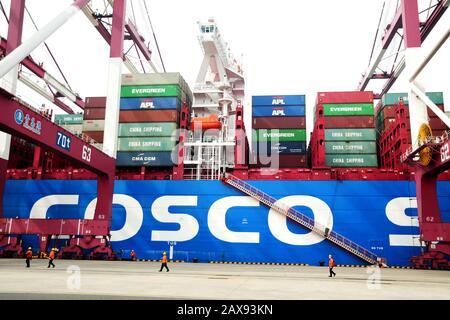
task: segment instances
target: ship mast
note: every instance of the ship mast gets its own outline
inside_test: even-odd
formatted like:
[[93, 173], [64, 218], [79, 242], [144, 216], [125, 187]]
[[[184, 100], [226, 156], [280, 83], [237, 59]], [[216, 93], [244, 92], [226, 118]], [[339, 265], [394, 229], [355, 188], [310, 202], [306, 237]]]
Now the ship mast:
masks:
[[206, 130], [205, 128], [193, 127], [190, 140], [186, 144], [185, 155], [186, 177], [193, 179], [219, 179], [227, 168], [234, 168], [234, 154], [235, 138], [236, 106], [244, 104], [245, 90], [245, 80], [241, 64], [235, 58], [224, 40], [214, 19], [210, 18], [207, 22], [198, 22], [199, 32], [198, 39], [203, 51], [204, 57], [196, 81], [193, 92], [194, 97], [192, 119], [208, 119], [212, 116], [216, 116], [219, 123], [214, 129]]

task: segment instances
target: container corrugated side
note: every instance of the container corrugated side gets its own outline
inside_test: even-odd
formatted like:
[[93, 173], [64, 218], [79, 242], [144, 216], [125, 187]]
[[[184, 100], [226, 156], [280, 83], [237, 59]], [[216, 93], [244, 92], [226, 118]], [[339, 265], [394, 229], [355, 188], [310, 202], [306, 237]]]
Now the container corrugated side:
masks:
[[85, 102], [85, 108], [105, 108], [106, 106], [106, 97], [86, 97]]
[[174, 164], [172, 160], [172, 151], [162, 152], [125, 152], [121, 151], [117, 152], [116, 165], [119, 166], [142, 166], [161, 167], [173, 166]]
[[169, 137], [176, 133], [177, 123], [173, 122], [157, 122], [153, 123], [119, 123], [119, 137]]
[[[399, 103], [401, 97], [403, 99], [403, 103], [407, 105], [409, 104], [409, 100], [408, 93], [403, 92], [401, 93], [386, 93], [382, 98], [382, 105], [383, 107], [387, 105], [394, 105], [398, 103]], [[444, 99], [443, 92], [427, 92], [426, 94], [434, 104], [444, 104]]]
[[150, 86], [121, 86], [121, 98], [147, 97], [181, 97], [182, 93], [180, 87], [176, 85], [154, 85]]
[[376, 141], [376, 129], [358, 129], [352, 128], [350, 129], [325, 129], [325, 141]]
[[325, 150], [326, 154], [373, 154], [377, 152], [376, 141], [351, 141], [353, 142], [346, 141], [338, 141], [334, 142], [326, 141], [325, 144]]
[[133, 137], [129, 138], [118, 138], [118, 151], [172, 151], [176, 144], [176, 139], [169, 137]]
[[254, 130], [254, 136], [256, 131], [256, 137], [254, 137], [253, 141], [283, 141], [306, 141], [306, 129], [261, 129], [259, 130]]
[[258, 166], [264, 167], [281, 168], [303, 168], [307, 167], [307, 155], [279, 155], [274, 157], [256, 158], [256, 163], [257, 161]]
[[119, 122], [122, 123], [157, 122], [177, 122], [180, 113], [176, 110], [122, 110], [119, 114]]
[[60, 126], [66, 130], [70, 132], [75, 134], [79, 134], [82, 133], [83, 129], [83, 126], [80, 124], [61, 124]]
[[305, 141], [291, 142], [272, 142], [259, 142], [257, 145], [257, 149], [259, 154], [265, 154], [269, 155], [274, 154], [302, 154], [306, 153], [307, 146]]
[[332, 104], [336, 103], [340, 104], [353, 103], [372, 103], [374, 99], [373, 92], [369, 91], [361, 92], [363, 91], [348, 91], [346, 92], [320, 92], [318, 93], [316, 102], [319, 104], [327, 104], [331, 103]]
[[83, 131], [104, 131], [105, 124], [105, 120], [84, 120], [83, 123], [82, 128], [83, 126]]
[[252, 96], [252, 105], [267, 106], [291, 105], [305, 105], [305, 95], [263, 95], [261, 96]]
[[325, 155], [326, 161], [326, 165], [332, 167], [377, 167], [378, 165], [377, 158], [377, 154], [363, 154], [353, 155], [345, 154], [347, 155], [341, 154], [337, 155], [330, 154]]
[[298, 117], [305, 116], [305, 106], [252, 106], [252, 116], [255, 117]]
[[373, 103], [356, 103], [354, 104], [323, 104], [324, 110], [324, 116], [358, 116], [358, 115], [362, 116], [366, 115], [367, 116], [374, 116], [374, 108]]
[[83, 119], [86, 120], [104, 120], [105, 118], [106, 109], [104, 108], [88, 108], [90, 109], [85, 109]]
[[83, 114], [55, 114], [54, 122], [57, 124], [82, 124], [83, 120]]
[[252, 125], [253, 129], [306, 129], [306, 117], [256, 117], [252, 119]]
[[157, 98], [120, 98], [120, 110], [142, 110], [163, 109], [180, 109], [181, 105], [180, 99], [176, 97], [161, 97]]
[[335, 116], [331, 117], [324, 117], [324, 127], [327, 128], [374, 128], [375, 126], [374, 120], [374, 116]]

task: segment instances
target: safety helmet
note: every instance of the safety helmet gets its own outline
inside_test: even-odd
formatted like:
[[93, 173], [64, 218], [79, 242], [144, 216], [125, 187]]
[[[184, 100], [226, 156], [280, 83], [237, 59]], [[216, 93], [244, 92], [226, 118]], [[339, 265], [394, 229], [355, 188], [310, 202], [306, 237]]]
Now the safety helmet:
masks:
[[163, 255], [166, 255], [166, 252], [163, 252]]
[[31, 250], [33, 248], [29, 247], [28, 246], [28, 250]]

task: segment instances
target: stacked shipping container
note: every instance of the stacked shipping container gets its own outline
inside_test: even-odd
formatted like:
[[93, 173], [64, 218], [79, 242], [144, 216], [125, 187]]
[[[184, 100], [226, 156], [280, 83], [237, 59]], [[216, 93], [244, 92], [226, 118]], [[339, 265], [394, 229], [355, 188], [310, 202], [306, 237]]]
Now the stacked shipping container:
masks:
[[[386, 93], [377, 106], [376, 114], [377, 128], [378, 132], [381, 133], [385, 132], [396, 119], [395, 105], [397, 105], [401, 99], [406, 107], [409, 105], [407, 93]], [[427, 110], [429, 118], [429, 123], [434, 135], [442, 135], [443, 131], [448, 129], [442, 121], [428, 108]], [[425, 94], [444, 112], [444, 100], [442, 92], [430, 92]], [[407, 108], [406, 111], [406, 118], [409, 131], [409, 113]]]
[[[381, 167], [386, 169], [403, 170], [408, 169], [408, 165], [400, 162], [400, 158], [411, 145], [411, 137], [408, 102], [408, 95], [405, 93], [389, 93], [384, 95], [378, 106], [377, 114], [378, 144], [380, 148], [380, 163]], [[428, 110], [429, 122], [433, 135], [437, 136], [442, 134], [449, 129], [429, 108]], [[440, 92], [431, 92], [426, 95], [442, 110], [444, 110], [443, 99], [443, 94]]]
[[311, 139], [312, 167], [377, 167], [377, 154], [376, 135], [374, 119], [373, 96], [373, 92], [320, 92], [318, 95], [314, 115], [314, 129]]
[[252, 96], [252, 103], [253, 148], [253, 163], [257, 163], [260, 166], [272, 166], [277, 165], [280, 167], [307, 167], [306, 144], [305, 98], [305, 95], [285, 95], [283, 96]]
[[99, 148], [103, 144], [104, 134], [105, 119], [106, 105], [106, 97], [86, 97], [85, 108], [83, 122], [83, 134], [84, 136], [94, 140], [95, 142], [99, 144]]
[[178, 136], [179, 118], [182, 101], [186, 101], [189, 108], [191, 107], [192, 95], [188, 86], [179, 73], [163, 73], [159, 74], [147, 74], [125, 75], [122, 78], [121, 98], [120, 105], [117, 162], [117, 166], [143, 166], [164, 167], [173, 166], [172, 151], [176, 147]]

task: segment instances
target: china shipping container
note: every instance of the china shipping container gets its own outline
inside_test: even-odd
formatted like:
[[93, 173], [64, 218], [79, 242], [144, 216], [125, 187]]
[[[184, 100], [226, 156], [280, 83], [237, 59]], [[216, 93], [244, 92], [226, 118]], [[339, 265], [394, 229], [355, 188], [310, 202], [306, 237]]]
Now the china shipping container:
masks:
[[173, 122], [156, 122], [152, 123], [120, 123], [118, 131], [119, 137], [153, 137], [151, 136], [160, 137], [169, 137], [176, 133], [177, 123]]

